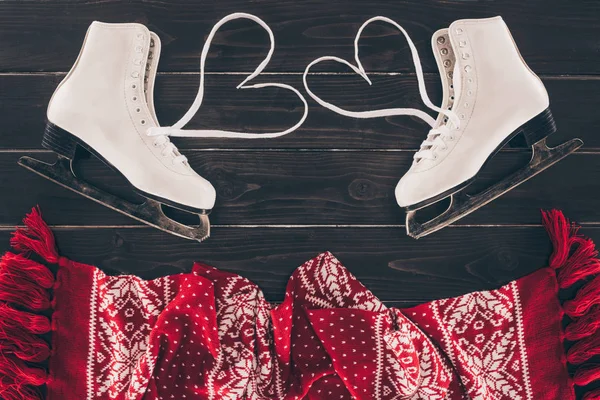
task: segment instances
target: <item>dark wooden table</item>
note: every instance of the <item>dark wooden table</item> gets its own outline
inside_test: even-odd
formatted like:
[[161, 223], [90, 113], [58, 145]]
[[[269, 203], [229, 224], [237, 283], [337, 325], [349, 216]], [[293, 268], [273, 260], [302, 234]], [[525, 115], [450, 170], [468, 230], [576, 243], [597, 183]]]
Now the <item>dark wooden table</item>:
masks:
[[[0, 10], [0, 250], [8, 249], [9, 234], [33, 205], [39, 204], [48, 223], [54, 227], [61, 251], [69, 258], [96, 265], [109, 272], [135, 274], [148, 278], [189, 270], [195, 259], [244, 275], [260, 285], [270, 301], [281, 301], [285, 283], [294, 268], [317, 253], [330, 249], [369, 289], [389, 304], [406, 305], [497, 286], [544, 266], [552, 248], [540, 223], [540, 208], [559, 208], [584, 226], [583, 233], [600, 240], [600, 155], [600, 103], [600, 3], [596, 1], [533, 0], [489, 1], [296, 1], [160, 1], [2, 0]], [[199, 54], [208, 31], [222, 17], [234, 11], [252, 12], [265, 20], [275, 32], [277, 47], [271, 63], [257, 82], [284, 82], [303, 90], [301, 73], [310, 60], [328, 54], [352, 59], [352, 41], [359, 26], [370, 16], [383, 15], [400, 22], [414, 39], [421, 54], [429, 88], [435, 101], [440, 102], [440, 87], [429, 43], [432, 33], [458, 19], [503, 15], [525, 59], [546, 83], [559, 131], [552, 140], [556, 143], [575, 136], [584, 139], [584, 148], [549, 170], [449, 228], [417, 241], [405, 236], [403, 211], [397, 207], [392, 190], [409, 165], [414, 151], [427, 134], [427, 125], [407, 117], [360, 121], [339, 116], [309, 100], [310, 114], [303, 128], [276, 140], [176, 140], [194, 168], [214, 184], [219, 194], [212, 216], [213, 236], [203, 244], [186, 241], [145, 226], [57, 186], [17, 166], [16, 161], [22, 154], [51, 159], [53, 155], [40, 147], [46, 107], [51, 94], [75, 60], [90, 21], [141, 22], [159, 34], [164, 44], [156, 92], [157, 113], [164, 126], [174, 122], [187, 110], [197, 91]], [[268, 47], [268, 37], [255, 23], [237, 21], [225, 26], [215, 38], [208, 63], [206, 102], [190, 127], [276, 131], [291, 125], [303, 110], [292, 94], [276, 90], [236, 91], [235, 86], [263, 59]], [[354, 110], [408, 106], [422, 108], [408, 46], [400, 34], [389, 26], [377, 24], [367, 28], [361, 45], [362, 60], [374, 83], [371, 87], [347, 70], [332, 64], [320, 66], [310, 78], [314, 90], [329, 101]], [[525, 147], [514, 146], [500, 153], [484, 174], [481, 185], [488, 184], [526, 163], [530, 154]], [[124, 183], [93, 160], [81, 164], [82, 175], [98, 185], [125, 194]]]

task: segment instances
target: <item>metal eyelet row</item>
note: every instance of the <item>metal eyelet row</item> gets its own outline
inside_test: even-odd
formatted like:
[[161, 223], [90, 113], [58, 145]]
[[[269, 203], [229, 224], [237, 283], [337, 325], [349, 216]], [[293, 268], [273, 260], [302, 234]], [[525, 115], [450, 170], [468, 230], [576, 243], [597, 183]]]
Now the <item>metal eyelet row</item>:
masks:
[[[470, 58], [470, 54], [467, 49], [467, 50], [463, 51], [461, 56], [463, 60], [467, 60]], [[462, 48], [467, 48], [468, 45], [467, 40], [459, 40], [459, 47]], [[462, 35], [465, 31], [461, 28], [456, 28], [456, 30], [455, 31], [457, 35]], [[469, 73], [470, 71], [471, 73], [472, 68], [471, 66], [467, 64], [464, 68], [465, 72]]]
[[[142, 65], [142, 61], [141, 56], [136, 56], [133, 61], [133, 70], [131, 73], [131, 77], [136, 80], [131, 84], [132, 94], [131, 98], [132, 102], [137, 103], [139, 100], [139, 88], [138, 81], [142, 72], [140, 68]], [[136, 54], [140, 55], [143, 54], [145, 35], [142, 33], [138, 33], [136, 36], [138, 42], [135, 46], [134, 50]], [[138, 115], [142, 113], [142, 109], [140, 105], [135, 106], [135, 111]], [[146, 120], [142, 119], [138, 122], [142, 125], [146, 125]]]
[[[447, 35], [437, 37], [436, 43], [437, 42], [439, 52], [442, 57], [442, 64], [446, 70], [446, 78], [449, 94], [447, 108], [450, 110], [453, 106], [455, 98], [455, 92], [452, 79], [453, 79], [453, 68], [454, 66], [452, 49]], [[448, 146], [440, 147], [440, 151], [447, 151]], [[454, 141], [454, 135], [446, 137], [450, 141]], [[444, 123], [448, 123], [448, 117], [444, 117]], [[434, 160], [438, 160], [438, 155], [434, 153]]]
[[[450, 46], [449, 39], [448, 35], [442, 35], [437, 38], [436, 42], [438, 46], [438, 50], [442, 58], [442, 64], [446, 70], [446, 80], [448, 81], [449, 93], [448, 105], [448, 109], [452, 108], [454, 101], [454, 89], [452, 81], [453, 77], [453, 59]], [[447, 118], [443, 121], [447, 123]]]
[[[458, 41], [458, 45], [461, 50], [461, 59], [467, 62], [463, 67], [463, 71], [465, 72], [466, 80], [465, 90], [466, 96], [466, 101], [462, 104], [462, 108], [464, 111], [459, 114], [460, 120], [465, 120], [470, 112], [469, 108], [472, 103], [471, 100], [474, 94], [476, 88], [476, 84], [474, 74], [472, 74], [474, 68], [469, 62], [471, 59], [471, 50], [467, 39], [461, 37]], [[464, 28], [456, 28], [455, 32], [458, 37], [464, 34]]]
[[150, 39], [150, 49], [148, 54], [145, 71], [146, 69], [146, 72], [144, 78], [144, 93], [146, 93], [148, 89], [148, 85], [149, 73], [152, 66], [153, 54], [153, 49], [155, 45], [154, 39]]

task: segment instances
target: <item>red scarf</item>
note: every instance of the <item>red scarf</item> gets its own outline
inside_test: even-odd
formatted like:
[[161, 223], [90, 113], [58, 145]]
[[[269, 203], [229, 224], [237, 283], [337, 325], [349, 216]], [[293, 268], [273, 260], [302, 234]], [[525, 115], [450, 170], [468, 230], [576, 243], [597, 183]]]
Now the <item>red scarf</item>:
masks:
[[[432, 302], [408, 309], [388, 308], [347, 271], [331, 253], [324, 253], [300, 266], [289, 280], [284, 301], [278, 305], [268, 304], [257, 286], [242, 277], [196, 263], [192, 272], [148, 281], [132, 276], [108, 276], [96, 268], [60, 257], [52, 234], [35, 208], [25, 219], [26, 228], [17, 230], [11, 243], [17, 253], [5, 253], [0, 264], [0, 399], [17, 400], [47, 398], [51, 400], [158, 399], [362, 399], [512, 399], [575, 399], [575, 385], [586, 400], [600, 398], [600, 390], [587, 389], [600, 381], [600, 366], [588, 364], [591, 357], [600, 354], [600, 280], [600, 265], [593, 242], [578, 235], [577, 230], [559, 211], [544, 213], [544, 222], [555, 247], [548, 266], [500, 288]], [[574, 286], [579, 288], [575, 297], [560, 305], [557, 291]], [[46, 265], [29, 258], [35, 252]]]

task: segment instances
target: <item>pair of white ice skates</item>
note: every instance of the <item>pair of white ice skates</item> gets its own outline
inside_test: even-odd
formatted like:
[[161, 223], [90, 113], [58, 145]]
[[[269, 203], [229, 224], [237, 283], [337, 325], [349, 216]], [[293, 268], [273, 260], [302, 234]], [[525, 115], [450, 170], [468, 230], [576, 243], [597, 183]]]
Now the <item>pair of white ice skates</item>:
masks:
[[[299, 92], [291, 86], [275, 83], [246, 85], [265, 68], [274, 50], [273, 33], [263, 21], [253, 15], [237, 13], [224, 18], [211, 31], [201, 54], [200, 89], [193, 105], [179, 122], [170, 127], [160, 127], [153, 108], [153, 89], [160, 50], [159, 38], [140, 24], [92, 24], [75, 65], [56, 91], [48, 107], [48, 123], [42, 145], [59, 154], [58, 162], [51, 165], [26, 157], [20, 159], [20, 164], [53, 181], [133, 218], [182, 237], [201, 241], [209, 235], [208, 213], [215, 203], [216, 194], [211, 184], [192, 170], [186, 159], [169, 140], [169, 136], [269, 138], [287, 134], [301, 126], [308, 113], [307, 103]], [[438, 230], [477, 209], [555, 163], [583, 145], [578, 138], [554, 148], [547, 148], [545, 138], [557, 130], [549, 109], [548, 95], [542, 83], [523, 61], [504, 22], [500, 17], [477, 20], [460, 20], [434, 34], [432, 43], [443, 86], [443, 104], [437, 108], [428, 98], [417, 50], [405, 30], [389, 18], [377, 17], [367, 21], [359, 30], [355, 42], [355, 65], [336, 57], [322, 57], [309, 64], [304, 73], [304, 85], [310, 96], [320, 104], [340, 114], [358, 118], [369, 118], [396, 115], [411, 115], [424, 119], [432, 128], [416, 154], [411, 168], [401, 179], [396, 189], [397, 204], [407, 209], [407, 233], [417, 238]], [[205, 61], [212, 37], [222, 24], [237, 17], [251, 19], [267, 30], [271, 39], [271, 48], [265, 60], [238, 88], [254, 88], [274, 86], [293, 91], [304, 104], [304, 114], [298, 123], [285, 131], [268, 134], [182, 130], [199, 109], [203, 98]], [[439, 113], [437, 120], [420, 110], [406, 108], [359, 112], [347, 111], [324, 101], [310, 91], [307, 79], [310, 68], [321, 61], [333, 60], [345, 64], [369, 81], [358, 57], [358, 42], [363, 29], [374, 20], [392, 24], [404, 34], [411, 49], [422, 99], [427, 107]], [[147, 201], [142, 204], [133, 204], [102, 191], [77, 178], [71, 169], [79, 147], [95, 155], [122, 174]], [[527, 166], [475, 196], [467, 196], [464, 191], [491, 157], [514, 137], [521, 134], [533, 149], [532, 159]], [[442, 214], [422, 225], [415, 220], [416, 211], [451, 196], [450, 207]], [[200, 226], [187, 226], [164, 216], [161, 204], [198, 214], [200, 218]]]

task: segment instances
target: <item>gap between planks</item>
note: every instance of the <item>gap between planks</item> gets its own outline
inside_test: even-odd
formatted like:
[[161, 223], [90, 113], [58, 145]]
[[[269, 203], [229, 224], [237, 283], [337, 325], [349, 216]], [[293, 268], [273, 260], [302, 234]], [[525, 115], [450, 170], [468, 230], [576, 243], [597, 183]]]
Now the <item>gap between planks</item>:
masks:
[[[402, 224], [381, 224], [377, 225], [359, 224], [325, 224], [321, 225], [317, 224], [262, 224], [219, 224], [217, 225], [211, 225], [211, 229], [215, 228], [236, 229], [337, 229], [405, 229], [406, 226]], [[148, 225], [138, 225], [48, 225], [51, 229], [60, 230], [108, 229], [156, 229]], [[544, 226], [541, 224], [456, 224], [447, 226], [445, 229], [484, 228], [540, 228]], [[25, 228], [25, 225], [0, 225], [0, 231], [12, 231], [18, 228]], [[600, 221], [598, 222], [578, 222], [578, 225], [589, 227], [600, 227]]]
[[[365, 153], [367, 152], [380, 153], [408, 152], [413, 153], [417, 151], [417, 148], [395, 149], [375, 149], [369, 148], [335, 149], [291, 148], [186, 148], [182, 151], [189, 152], [231, 152], [242, 153], [265, 152], [286, 152], [325, 153], [334, 152]], [[28, 153], [45, 154], [54, 154], [52, 150], [38, 149], [0, 149], [0, 154], [24, 154]], [[570, 155], [600, 155], [600, 148], [591, 148], [584, 150], [579, 150]], [[500, 151], [504, 153], [523, 153], [532, 151], [528, 148], [504, 148]]]
[[[600, 80], [600, 75], [580, 74], [538, 74], [539, 77], [549, 80]], [[0, 72], [0, 77], [5, 76], [59, 76], [66, 75], [68, 71], [44, 72], [33, 72]], [[371, 76], [397, 76], [416, 77], [416, 73], [412, 72], [366, 72]], [[324, 71], [322, 72], [310, 72], [308, 76], [338, 76], [342, 75], [349, 76], [358, 75], [352, 72], [342, 72]], [[302, 76], [305, 72], [261, 72], [260, 75], [273, 76]], [[225, 72], [213, 71], [211, 72], [205, 72], [205, 75], [215, 75], [248, 76], [254, 72]], [[157, 76], [187, 75], [192, 76], [201, 74], [199, 72], [187, 71], [178, 72], [174, 71], [172, 72], [158, 72]], [[439, 77], [439, 73], [424, 72], [424, 76], [429, 77]]]

